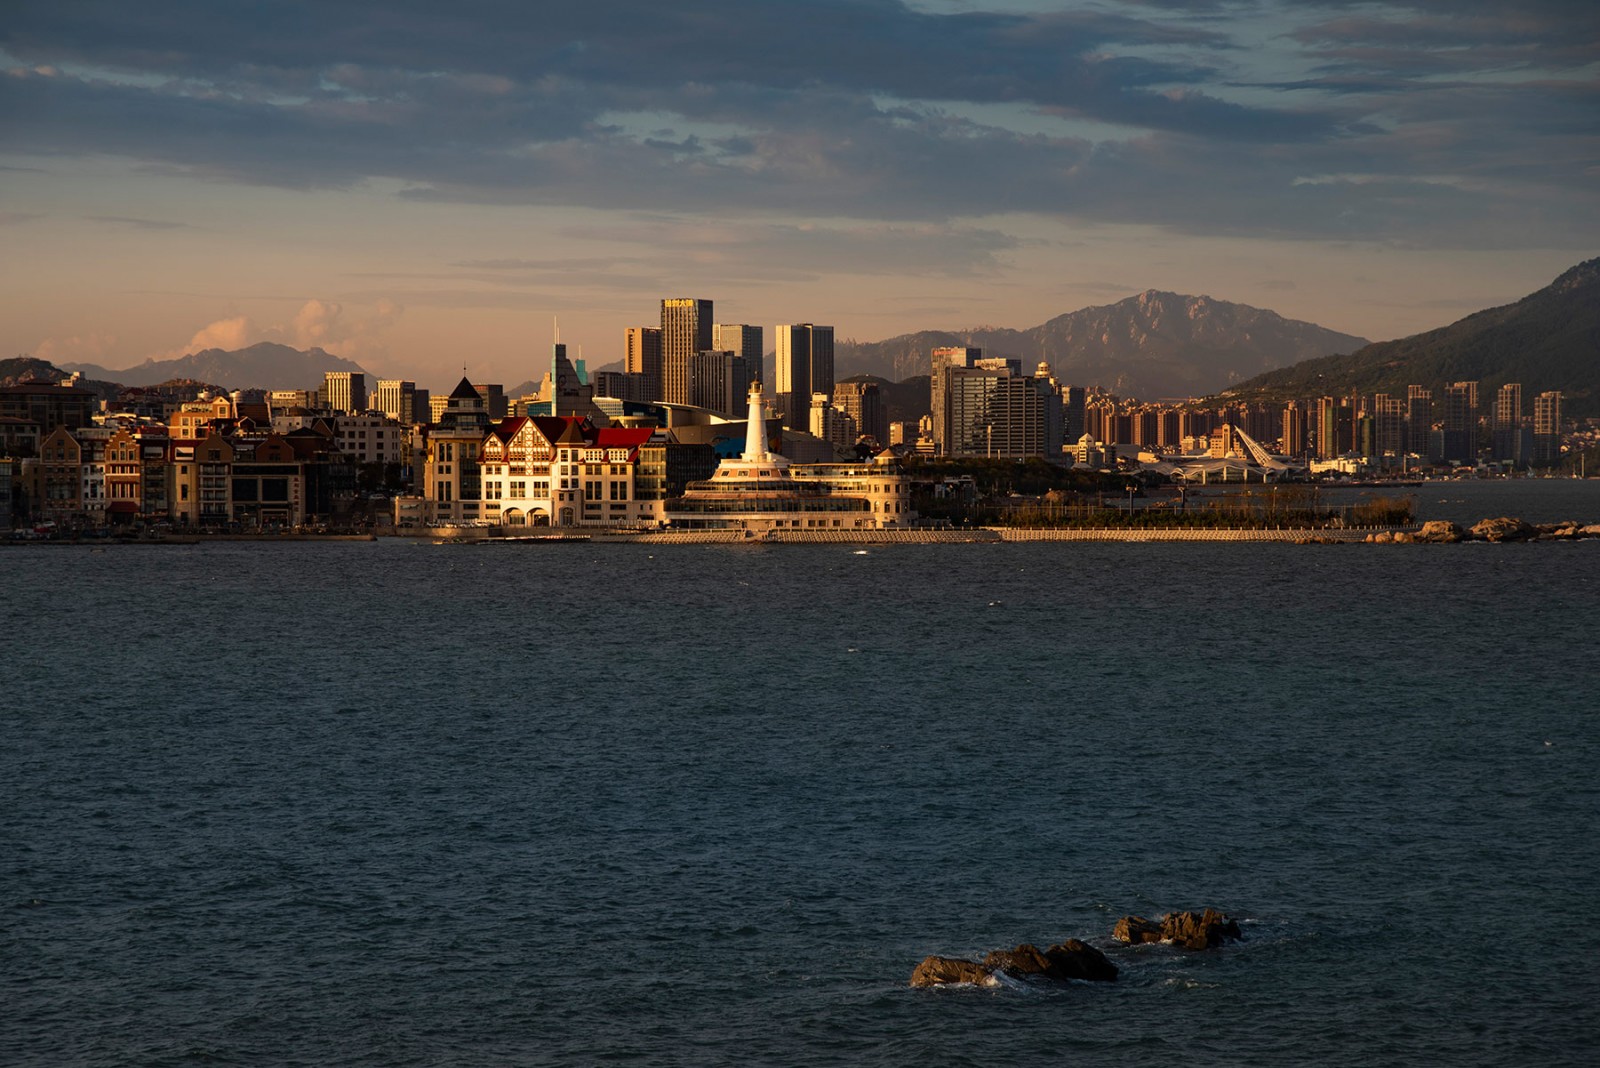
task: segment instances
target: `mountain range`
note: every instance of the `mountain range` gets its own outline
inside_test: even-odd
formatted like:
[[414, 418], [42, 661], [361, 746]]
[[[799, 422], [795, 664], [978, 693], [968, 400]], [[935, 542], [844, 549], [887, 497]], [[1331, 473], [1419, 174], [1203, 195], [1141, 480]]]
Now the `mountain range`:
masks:
[[1545, 287], [1512, 304], [1483, 310], [1445, 327], [1393, 341], [1370, 344], [1351, 353], [1308, 360], [1252, 378], [1227, 391], [1228, 398], [1275, 400], [1354, 392], [1383, 392], [1404, 397], [1407, 385], [1418, 384], [1435, 389], [1454, 381], [1477, 380], [1481, 398], [1492, 397], [1501, 384], [1522, 383], [1525, 408], [1536, 393], [1554, 389], [1563, 392], [1563, 412], [1570, 417], [1600, 414], [1600, 261], [1597, 257], [1574, 266]]
[[81, 371], [86, 378], [115, 381], [128, 386], [147, 386], [176, 379], [192, 379], [223, 384], [232, 389], [304, 389], [320, 387], [325, 372], [364, 372], [362, 366], [315, 347], [302, 351], [289, 346], [270, 342], [262, 342], [239, 350], [208, 349], [174, 359], [158, 360], [151, 358], [131, 368], [116, 370], [85, 363], [70, 363], [61, 365], [67, 371]]
[[1112, 304], [1066, 313], [1028, 330], [982, 327], [957, 332], [924, 331], [870, 343], [847, 340], [835, 343], [835, 365], [838, 376], [867, 373], [897, 381], [931, 372], [930, 349], [946, 346], [978, 346], [986, 356], [1018, 357], [1028, 373], [1038, 361], [1048, 361], [1057, 379], [1077, 384], [1103, 386], [1120, 395], [1141, 397], [1192, 396], [1215, 392], [1260, 373], [1313, 357], [1352, 351], [1368, 344], [1366, 339], [1283, 317], [1272, 311], [1210, 298], [1150, 290]]
[[[982, 347], [986, 355], [1016, 357], [1030, 373], [1037, 361], [1049, 361], [1058, 380], [1105, 387], [1123, 396], [1147, 399], [1224, 393], [1231, 399], [1279, 399], [1355, 391], [1402, 394], [1412, 382], [1436, 388], [1455, 380], [1478, 380], [1484, 397], [1506, 382], [1522, 382], [1525, 394], [1561, 389], [1569, 416], [1600, 415], [1600, 259], [1592, 258], [1566, 271], [1550, 285], [1510, 305], [1483, 310], [1442, 328], [1401, 339], [1376, 343], [1246, 305], [1151, 290], [1115, 303], [1067, 313], [1026, 331], [985, 326], [958, 332], [922, 331], [875, 342], [837, 341], [835, 348], [836, 378], [867, 374], [898, 384], [929, 373], [932, 348], [961, 345]], [[152, 360], [119, 371], [85, 363], [68, 364], [108, 396], [120, 385], [149, 385], [180, 378], [221, 384], [230, 389], [299, 389], [319, 386], [326, 371], [362, 372], [360, 365], [317, 348], [303, 350], [267, 341], [238, 350], [209, 349], [176, 359]], [[43, 361], [21, 357], [3, 362], [9, 379], [56, 377], [55, 369]], [[918, 382], [893, 407], [911, 409], [923, 384]], [[532, 381], [507, 392], [513, 397], [536, 386]]]

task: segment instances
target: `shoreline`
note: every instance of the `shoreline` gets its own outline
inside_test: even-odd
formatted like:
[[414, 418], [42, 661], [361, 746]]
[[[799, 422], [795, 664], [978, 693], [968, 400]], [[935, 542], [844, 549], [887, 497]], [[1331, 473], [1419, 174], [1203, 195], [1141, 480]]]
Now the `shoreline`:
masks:
[[[1400, 525], [1254, 528], [1189, 527], [1157, 528], [1030, 528], [1026, 527], [912, 528], [861, 530], [771, 530], [759, 535], [741, 530], [548, 530], [544, 533], [500, 534], [497, 528], [434, 528], [403, 532], [324, 534], [171, 534], [153, 537], [31, 538], [0, 538], [0, 546], [20, 547], [37, 546], [87, 547], [187, 545], [250, 542], [307, 542], [374, 543], [382, 538], [434, 544], [471, 545], [629, 544], [648, 545], [701, 544], [744, 545], [795, 544], [985, 544], [1047, 542], [1151, 543], [1164, 542], [1319, 544], [1423, 544], [1468, 541], [1536, 541], [1543, 542], [1600, 540], [1600, 524], [1529, 524], [1503, 516], [1480, 524], [1503, 524], [1515, 532], [1492, 536], [1475, 536], [1467, 529], [1446, 521]], [[1454, 529], [1454, 536], [1440, 537], [1442, 527]]]

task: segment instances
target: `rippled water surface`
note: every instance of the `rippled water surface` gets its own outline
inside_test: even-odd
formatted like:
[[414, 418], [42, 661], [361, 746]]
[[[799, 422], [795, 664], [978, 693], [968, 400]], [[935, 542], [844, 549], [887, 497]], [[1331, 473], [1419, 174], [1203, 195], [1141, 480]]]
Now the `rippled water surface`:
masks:
[[[1597, 673], [1600, 543], [1507, 546], [1047, 545], [665, 547], [561, 545], [467, 547], [376, 543], [0, 550], [5, 652], [0, 843], [0, 1060], [21, 1065], [856, 1064], [999, 1064], [1038, 1058], [1093, 1064], [1589, 1064], [1600, 1028], [1600, 944], [1587, 921], [1600, 868]], [[1124, 972], [1118, 984], [913, 991], [905, 983], [918, 959], [1072, 937], [1104, 945]], [[1244, 918], [1247, 942], [1205, 955], [1108, 947], [1117, 916], [1208, 905]]]

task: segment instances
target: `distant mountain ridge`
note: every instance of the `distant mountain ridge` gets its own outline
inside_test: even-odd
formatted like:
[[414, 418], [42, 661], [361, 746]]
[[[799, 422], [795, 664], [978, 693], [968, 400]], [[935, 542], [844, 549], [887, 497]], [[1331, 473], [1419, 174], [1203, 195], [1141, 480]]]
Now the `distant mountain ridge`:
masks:
[[178, 378], [218, 383], [230, 389], [307, 389], [319, 386], [326, 371], [366, 373], [360, 365], [315, 347], [302, 351], [289, 346], [270, 342], [261, 342], [238, 350], [208, 349], [177, 358], [164, 360], [148, 359], [132, 368], [116, 370], [85, 363], [62, 364], [63, 369], [80, 371], [87, 377], [112, 381], [131, 386], [147, 386]]
[[836, 341], [835, 360], [840, 374], [869, 373], [896, 380], [929, 373], [931, 348], [960, 345], [983, 347], [986, 355], [1018, 357], [1029, 372], [1041, 360], [1049, 362], [1057, 378], [1075, 384], [1103, 386], [1123, 395], [1143, 397], [1205, 395], [1265, 371], [1317, 356], [1352, 351], [1369, 343], [1367, 339], [1280, 316], [1276, 312], [1210, 298], [1149, 290], [1118, 302], [1065, 313], [1027, 331], [985, 326], [964, 331], [923, 331], [873, 343]]
[[[69, 377], [69, 373], [57, 367], [48, 361], [28, 356], [20, 356], [0, 360], [0, 387], [32, 382], [58, 383]], [[88, 389], [104, 400], [114, 398], [120, 387], [119, 383], [98, 380], [86, 375], [77, 382], [78, 388]]]
[[1435, 389], [1454, 381], [1475, 380], [1485, 404], [1503, 383], [1521, 383], [1525, 408], [1540, 391], [1561, 390], [1564, 412], [1568, 416], [1600, 415], [1600, 257], [1572, 267], [1547, 286], [1511, 304], [1476, 312], [1450, 325], [1402, 339], [1372, 344], [1349, 354], [1313, 359], [1257, 376], [1228, 391], [1231, 397], [1287, 398], [1327, 394], [1384, 392], [1404, 397], [1407, 385], [1416, 384]]

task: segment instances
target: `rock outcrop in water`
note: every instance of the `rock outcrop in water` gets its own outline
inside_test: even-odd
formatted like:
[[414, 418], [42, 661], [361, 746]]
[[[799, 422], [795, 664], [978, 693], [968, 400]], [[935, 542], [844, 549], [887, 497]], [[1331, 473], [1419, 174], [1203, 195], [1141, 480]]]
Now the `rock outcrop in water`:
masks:
[[1243, 940], [1238, 923], [1217, 910], [1208, 908], [1199, 914], [1189, 911], [1169, 913], [1158, 922], [1137, 916], [1125, 916], [1117, 922], [1113, 932], [1113, 939], [1124, 944], [1136, 944], [1168, 942], [1186, 949], [1201, 950], [1219, 947], [1227, 941]]
[[1465, 532], [1457, 523], [1447, 520], [1427, 521], [1412, 539], [1418, 542], [1441, 544], [1457, 543], [1463, 540]]
[[997, 981], [992, 970], [979, 963], [966, 960], [930, 955], [918, 964], [912, 974], [910, 981], [911, 987], [928, 987], [952, 984], [996, 985]]
[[1024, 943], [1011, 950], [999, 950], [989, 953], [983, 962], [985, 967], [1015, 977], [1038, 975], [1057, 980], [1116, 981], [1118, 969], [1101, 951], [1077, 939], [1069, 939], [1042, 951], [1032, 944]]
[[[982, 962], [931, 955], [915, 966], [909, 986], [921, 988], [961, 984], [996, 986], [1000, 974], [1019, 979], [1039, 978], [1062, 981], [1110, 982], [1118, 979], [1118, 968], [1102, 951], [1078, 939], [1068, 939], [1042, 950], [1032, 943], [1022, 943], [1011, 949], [990, 951]], [[1206, 950], [1244, 939], [1238, 923], [1216, 909], [1208, 908], [1198, 913], [1191, 911], [1171, 912], [1156, 921], [1132, 915], [1122, 917], [1115, 926], [1112, 939], [1121, 944], [1167, 943], [1191, 950]]]
[[1533, 536], [1535, 532], [1532, 526], [1519, 518], [1499, 517], [1480, 521], [1471, 528], [1473, 539], [1496, 543], [1507, 541], [1518, 541], [1527, 540]]
[[930, 955], [916, 966], [910, 980], [911, 987], [928, 987], [953, 984], [996, 985], [998, 972], [1014, 978], [1037, 977], [1062, 981], [1110, 982], [1117, 979], [1118, 969], [1101, 951], [1078, 939], [1068, 939], [1043, 950], [1032, 944], [1023, 943], [1010, 950], [991, 951], [982, 962]]
[[1566, 522], [1534, 525], [1535, 540], [1573, 540], [1600, 537], [1600, 524], [1581, 524], [1570, 520]]
[[1492, 543], [1527, 541], [1574, 540], [1600, 537], [1600, 524], [1581, 524], [1574, 521], [1533, 525], [1516, 517], [1496, 517], [1482, 520], [1469, 529], [1447, 520], [1427, 521], [1417, 532], [1383, 531], [1368, 534], [1363, 541], [1374, 544], [1405, 544], [1416, 543], [1451, 544], [1466, 541], [1480, 541]]

